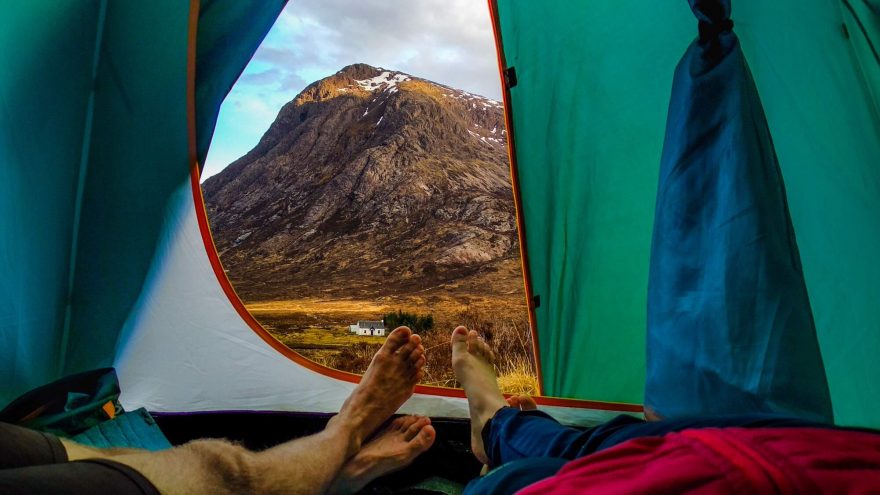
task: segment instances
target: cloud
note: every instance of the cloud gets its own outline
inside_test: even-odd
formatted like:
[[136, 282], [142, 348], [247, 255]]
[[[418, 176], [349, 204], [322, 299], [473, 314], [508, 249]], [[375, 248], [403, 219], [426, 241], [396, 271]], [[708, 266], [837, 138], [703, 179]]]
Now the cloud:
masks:
[[[396, 70], [495, 99], [502, 98], [493, 33], [487, 5], [484, 0], [295, 0], [289, 2], [226, 100], [205, 169], [204, 178], [217, 172], [253, 147], [274, 119], [283, 104], [291, 100], [309, 83], [332, 74], [348, 64], [361, 63]], [[218, 147], [224, 152], [214, 152], [217, 139], [232, 140]]]
[[278, 83], [282, 76], [282, 72], [277, 68], [272, 68], [267, 70], [259, 72], [244, 74], [241, 76], [238, 82], [240, 84], [261, 86], [259, 85], [273, 85]]
[[329, 65], [336, 70], [351, 63], [361, 62], [398, 70], [500, 100], [500, 85], [494, 41], [487, 3], [477, 0], [302, 0], [290, 3], [278, 21], [295, 41], [285, 49], [298, 52], [300, 62]]

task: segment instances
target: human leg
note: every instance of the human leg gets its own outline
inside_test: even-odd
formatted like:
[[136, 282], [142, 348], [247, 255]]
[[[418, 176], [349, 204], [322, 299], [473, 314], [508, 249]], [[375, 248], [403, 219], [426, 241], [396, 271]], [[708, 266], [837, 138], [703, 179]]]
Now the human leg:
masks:
[[[355, 493], [377, 478], [398, 470], [408, 465], [419, 455], [426, 451], [433, 443], [436, 433], [428, 417], [404, 416], [396, 419], [374, 437], [364, 444], [358, 452], [347, 461], [327, 492], [340, 495]], [[66, 439], [61, 439], [61, 457], [65, 448], [70, 461], [86, 459], [110, 459], [123, 455], [147, 453], [147, 451], [135, 449], [98, 449], [81, 445]], [[211, 450], [226, 449], [227, 445], [217, 445], [205, 444], [200, 449]], [[63, 458], [56, 462], [65, 462]]]
[[0, 469], [4, 469], [60, 463], [69, 460], [59, 439], [53, 435], [32, 430], [18, 426], [0, 422]]
[[482, 433], [483, 444], [488, 457], [497, 465], [519, 459], [533, 457], [552, 457], [572, 460], [592, 454], [636, 438], [660, 436], [689, 429], [737, 427], [748, 428], [769, 428], [802, 427], [829, 428], [829, 425], [769, 414], [707, 416], [672, 419], [649, 422], [630, 416], [621, 415], [605, 423], [586, 429], [570, 428], [560, 424], [547, 414], [536, 410], [523, 411], [508, 407], [500, 410], [485, 426]]
[[[405, 416], [396, 419], [369, 441], [351, 458], [344, 465], [326, 493], [340, 495], [355, 493], [377, 478], [405, 467], [432, 445], [436, 434], [427, 417]], [[115, 469], [110, 469], [117, 461], [111, 460], [122, 455], [144, 454], [153, 457], [149, 452], [135, 449], [95, 449], [64, 440], [70, 457], [86, 461], [67, 464], [52, 471], [25, 472], [0, 474], [0, 486], [5, 486], [2, 481], [8, 477], [11, 485], [22, 487], [21, 493], [51, 492], [53, 487], [75, 488], [83, 480], [100, 480], [102, 485], [120, 492], [131, 493], [155, 493], [149, 487], [151, 483], [127, 465], [117, 465]], [[239, 458], [251, 454], [240, 447], [222, 440], [202, 440], [185, 445], [185, 452], [175, 452], [174, 456], [180, 459], [186, 469], [191, 469], [195, 461], [206, 465], [193, 470], [194, 480], [212, 485], [219, 481], [229, 483], [228, 492], [237, 490], [250, 491], [256, 484], [252, 478], [263, 475], [255, 470], [249, 471]], [[116, 479], [126, 474], [133, 479], [143, 478], [139, 484], [122, 484]], [[223, 480], [213, 480], [209, 477], [195, 475], [210, 469], [216, 475], [222, 475]], [[95, 489], [90, 483], [83, 486], [83, 493], [93, 494]], [[320, 440], [313, 446], [321, 449]], [[172, 478], [174, 473], [167, 473], [166, 478]], [[64, 462], [62, 449], [60, 462]], [[177, 491], [187, 491], [182, 486]]]
[[[159, 452], [126, 452], [111, 457], [114, 461], [130, 467], [142, 474], [162, 493], [324, 493], [335, 479], [347, 461], [359, 451], [365, 439], [393, 414], [412, 394], [415, 385], [421, 377], [425, 359], [421, 339], [402, 326], [390, 334], [358, 385], [343, 405], [339, 414], [331, 419], [324, 431], [311, 436], [293, 440], [261, 452], [253, 452], [224, 440], [197, 440], [182, 446]], [[421, 440], [416, 444], [421, 447], [426, 437], [433, 438], [424, 425], [417, 430]], [[410, 441], [410, 453], [415, 449]]]
[[132, 494], [156, 495], [160, 493], [149, 480], [130, 467], [110, 460], [95, 459], [24, 467], [0, 470], [0, 493], [7, 495], [27, 495], [49, 493], [63, 493], [69, 495], [99, 495]]
[[[487, 344], [478, 338], [477, 332], [469, 331], [464, 327], [456, 327], [451, 337], [453, 369], [467, 396], [470, 411], [472, 450], [479, 461], [493, 467], [515, 460], [532, 457], [557, 457], [567, 459], [574, 459], [582, 446], [590, 440], [591, 433], [561, 425], [545, 413], [532, 409], [531, 402], [517, 398], [512, 402], [518, 406], [526, 405], [526, 410], [509, 407], [498, 387], [493, 365], [493, 355]], [[641, 421], [635, 418], [622, 417], [619, 422]]]
[[[606, 423], [585, 430], [563, 426], [542, 411], [534, 410], [528, 404], [525, 410], [509, 407], [498, 388], [492, 362], [493, 357], [486, 343], [480, 340], [475, 332], [459, 327], [452, 333], [453, 368], [466, 393], [471, 411], [472, 449], [479, 460], [492, 467], [523, 458], [546, 457], [573, 459], [591, 454], [634, 438], [662, 435], [691, 428], [718, 427], [748, 427], [823, 426], [818, 424], [774, 415], [748, 415], [696, 417], [648, 422], [631, 416], [621, 415]], [[521, 407], [524, 401], [517, 397], [512, 404]]]
[[151, 452], [143, 449], [123, 448], [97, 448], [79, 444], [69, 439], [63, 438], [59, 439], [65, 450], [69, 461], [74, 461], [86, 459], [110, 459], [122, 455], [128, 455], [146, 453]]
[[0, 423], [0, 493], [11, 495], [41, 493], [60, 493], [97, 495], [119, 493], [133, 493], [154, 494], [158, 493], [149, 481], [131, 468], [112, 461], [100, 459], [80, 462], [68, 462], [80, 459], [79, 454], [91, 449], [96, 455], [88, 457], [102, 457], [100, 451], [81, 446], [72, 453], [65, 448], [74, 443], [47, 433], [40, 432], [14, 425]]
[[472, 453], [484, 464], [490, 464], [490, 460], [486, 455], [482, 440], [482, 428], [495, 414], [500, 409], [508, 405], [498, 386], [493, 364], [494, 356], [488, 346], [479, 339], [475, 331], [468, 331], [464, 326], [458, 326], [451, 335], [452, 357], [452, 366], [457, 380], [461, 383], [467, 397], [471, 424]]

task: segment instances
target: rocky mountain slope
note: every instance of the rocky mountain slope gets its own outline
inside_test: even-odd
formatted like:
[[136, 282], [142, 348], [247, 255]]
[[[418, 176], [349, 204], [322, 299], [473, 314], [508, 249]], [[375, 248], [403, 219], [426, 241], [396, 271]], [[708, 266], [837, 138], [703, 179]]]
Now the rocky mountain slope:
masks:
[[380, 296], [386, 294], [468, 285], [487, 292], [522, 293], [514, 208], [509, 175], [502, 105], [498, 102], [398, 72], [357, 64], [310, 85], [284, 107], [256, 147], [217, 175], [205, 181], [203, 188], [213, 235], [222, 260], [240, 295], [247, 301], [281, 299], [321, 295]]

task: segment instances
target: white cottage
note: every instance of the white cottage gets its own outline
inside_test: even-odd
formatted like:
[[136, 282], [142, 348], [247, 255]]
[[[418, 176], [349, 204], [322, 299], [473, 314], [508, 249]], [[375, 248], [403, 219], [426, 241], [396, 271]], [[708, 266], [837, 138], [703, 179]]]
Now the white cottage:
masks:
[[384, 336], [385, 332], [384, 321], [372, 321], [362, 320], [354, 325], [350, 325], [350, 332], [365, 336]]

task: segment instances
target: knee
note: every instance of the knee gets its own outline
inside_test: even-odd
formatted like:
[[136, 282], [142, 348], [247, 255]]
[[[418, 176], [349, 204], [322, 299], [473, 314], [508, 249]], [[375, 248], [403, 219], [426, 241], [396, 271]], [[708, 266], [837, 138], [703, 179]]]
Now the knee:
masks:
[[256, 481], [255, 457], [254, 453], [243, 447], [225, 440], [210, 439], [212, 440], [195, 440], [181, 447], [189, 451], [199, 464], [199, 471], [204, 474], [204, 482], [213, 488], [213, 493], [255, 493]]

